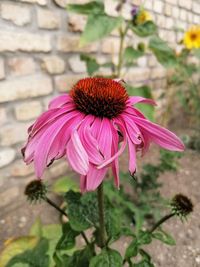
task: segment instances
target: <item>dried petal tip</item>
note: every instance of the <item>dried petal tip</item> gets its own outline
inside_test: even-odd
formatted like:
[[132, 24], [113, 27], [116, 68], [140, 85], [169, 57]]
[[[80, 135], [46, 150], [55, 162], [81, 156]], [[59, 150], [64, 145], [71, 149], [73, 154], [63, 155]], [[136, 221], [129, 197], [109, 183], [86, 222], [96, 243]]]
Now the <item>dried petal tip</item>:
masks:
[[178, 216], [181, 216], [179, 217], [183, 218], [190, 214], [193, 210], [193, 204], [189, 198], [181, 194], [176, 194], [178, 195], [175, 195], [171, 202], [172, 211]]
[[32, 180], [26, 187], [24, 193], [27, 197], [27, 199], [31, 202], [35, 203], [37, 202], [45, 199], [47, 192], [47, 186], [44, 184], [43, 184], [41, 180]]

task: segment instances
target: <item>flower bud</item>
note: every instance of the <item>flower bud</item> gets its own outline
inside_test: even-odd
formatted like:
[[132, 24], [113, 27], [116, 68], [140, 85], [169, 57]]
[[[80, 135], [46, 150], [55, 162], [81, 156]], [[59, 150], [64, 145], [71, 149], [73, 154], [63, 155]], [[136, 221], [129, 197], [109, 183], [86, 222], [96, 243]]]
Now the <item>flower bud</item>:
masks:
[[190, 199], [186, 196], [181, 194], [176, 194], [178, 195], [175, 195], [171, 202], [172, 211], [178, 216], [181, 218], [185, 218], [190, 213], [193, 211], [193, 204]]
[[24, 193], [27, 197], [27, 198], [30, 202], [34, 202], [35, 203], [39, 201], [39, 202], [45, 199], [46, 198], [47, 190], [47, 186], [40, 180], [32, 180], [26, 187]]

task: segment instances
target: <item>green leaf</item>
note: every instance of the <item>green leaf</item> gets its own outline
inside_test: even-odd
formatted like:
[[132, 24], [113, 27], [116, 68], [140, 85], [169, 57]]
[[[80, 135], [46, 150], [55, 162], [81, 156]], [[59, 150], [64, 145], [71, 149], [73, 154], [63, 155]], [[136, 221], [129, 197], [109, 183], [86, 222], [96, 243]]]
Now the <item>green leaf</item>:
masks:
[[[129, 95], [138, 96], [142, 96], [146, 98], [153, 98], [151, 91], [151, 88], [147, 86], [135, 87], [129, 86], [131, 85], [126, 85], [127, 90]], [[154, 110], [155, 112], [154, 106], [146, 104], [141, 103], [136, 105], [143, 114], [149, 119], [153, 121], [154, 119]]]
[[69, 222], [72, 228], [76, 231], [80, 232], [85, 230], [93, 226], [97, 223], [98, 223], [98, 208], [97, 197], [96, 192], [93, 192], [82, 195], [80, 193], [72, 192], [74, 191], [70, 191], [66, 193], [65, 198], [67, 202], [68, 206], [68, 212]]
[[11, 267], [17, 263], [25, 263], [32, 267], [49, 267], [49, 262], [50, 264], [48, 253], [47, 255], [48, 247], [48, 243], [47, 239], [41, 239], [37, 246], [31, 250], [26, 250], [26, 251], [22, 253], [17, 255], [10, 260], [6, 266], [7, 267]]
[[38, 217], [35, 221], [33, 225], [31, 227], [29, 232], [30, 236], [35, 236], [40, 238], [41, 236], [42, 238], [42, 226], [41, 219]]
[[81, 54], [80, 59], [86, 63], [87, 71], [89, 75], [91, 75], [100, 68], [100, 66], [97, 62], [96, 59], [85, 54]]
[[5, 246], [1, 252], [0, 255], [0, 265], [1, 267], [5, 267], [10, 260], [15, 256], [25, 251], [25, 250], [34, 248], [37, 244], [39, 240], [37, 237], [29, 236], [23, 236], [25, 237], [20, 237], [15, 239], [9, 240], [8, 239], [5, 243]]
[[120, 254], [116, 250], [108, 249], [107, 250], [103, 250], [100, 254], [92, 258], [91, 263], [90, 261], [89, 267], [122, 267], [123, 265], [123, 260]]
[[168, 44], [157, 36], [152, 36], [149, 42], [149, 47], [152, 51], [160, 63], [167, 68], [174, 67], [177, 63], [175, 53], [168, 45]]
[[128, 48], [127, 46], [124, 52], [124, 56], [123, 57], [124, 61], [129, 63], [132, 62], [140, 57], [144, 55], [145, 54], [141, 51], [133, 48], [134, 47], [129, 46]]
[[108, 237], [109, 240], [112, 241], [113, 241], [117, 240], [120, 236], [121, 225], [121, 221], [120, 214], [115, 210], [112, 209], [108, 210], [105, 217], [106, 219], [106, 230]]
[[98, 1], [94, 1], [84, 4], [71, 4], [67, 5], [67, 10], [73, 12], [86, 15], [94, 14], [100, 14], [104, 13], [104, 6], [102, 2]]
[[69, 223], [67, 223], [63, 225], [63, 233], [57, 244], [56, 249], [57, 250], [67, 250], [72, 249], [75, 245], [76, 242], [75, 239], [80, 233], [76, 231], [74, 231], [71, 227]]
[[141, 245], [147, 244], [151, 243], [152, 239], [152, 236], [150, 232], [146, 231], [144, 231], [140, 230], [138, 237], [138, 243]]
[[120, 17], [114, 18], [115, 17], [111, 17], [105, 14], [92, 14], [88, 16], [87, 24], [86, 25], [83, 34], [81, 35], [80, 44], [81, 45], [85, 45], [91, 42], [93, 42], [103, 38], [110, 34], [113, 30], [121, 24], [122, 20]]
[[133, 25], [130, 27], [133, 32], [137, 35], [141, 37], [146, 37], [151, 35], [157, 32], [157, 27], [154, 22], [150, 21], [148, 21], [143, 24], [135, 26]]
[[67, 259], [65, 259], [64, 266], [62, 267], [88, 267], [94, 254], [94, 248], [90, 246], [89, 248], [88, 246], [82, 250], [76, 251], [72, 256]]
[[129, 258], [137, 256], [139, 250], [139, 246], [137, 238], [135, 238], [130, 244], [127, 248], [125, 254], [125, 259], [129, 259]]
[[194, 49], [194, 51], [193, 51], [195, 56], [200, 59], [200, 49]]
[[57, 193], [65, 193], [69, 191], [69, 190], [73, 190], [73, 191], [77, 192], [79, 191], [79, 187], [76, 181], [75, 181], [70, 177], [65, 176], [63, 177], [62, 177], [57, 180], [56, 181], [53, 185], [53, 191]]
[[176, 243], [172, 236], [171, 235], [167, 233], [162, 230], [161, 230], [154, 232], [152, 235], [152, 237], [161, 241], [166, 244], [171, 245], [171, 246], [176, 245]]
[[138, 263], [133, 264], [132, 267], [154, 267], [153, 263], [150, 262], [145, 260], [143, 260]]

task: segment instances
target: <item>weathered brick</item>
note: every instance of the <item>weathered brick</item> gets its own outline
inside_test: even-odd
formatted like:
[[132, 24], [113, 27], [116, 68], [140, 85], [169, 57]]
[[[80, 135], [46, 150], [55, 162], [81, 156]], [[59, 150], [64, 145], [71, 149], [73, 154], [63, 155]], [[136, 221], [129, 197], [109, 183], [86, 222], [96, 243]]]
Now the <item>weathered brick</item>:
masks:
[[35, 3], [40, 5], [43, 6], [47, 5], [47, 1], [49, 0], [20, 0], [18, 1], [29, 3]]
[[0, 79], [6, 78], [5, 77], [5, 72], [4, 67], [4, 63], [3, 59], [0, 59]]
[[20, 6], [13, 3], [9, 3], [3, 2], [1, 5], [1, 15], [3, 19], [9, 20], [13, 22], [15, 24], [19, 26], [22, 26], [27, 24], [30, 23], [31, 19], [30, 9], [29, 8]]
[[65, 62], [61, 57], [57, 56], [47, 56], [42, 59], [42, 68], [48, 72], [48, 73], [53, 74], [60, 74], [64, 72], [65, 68]]
[[166, 20], [165, 28], [168, 29], [172, 29], [174, 25], [174, 21], [171, 17], [167, 17]]
[[174, 7], [173, 5], [172, 11], [172, 15], [174, 18], [178, 18], [179, 16], [180, 11], [178, 7]]
[[66, 8], [67, 4], [69, 4], [69, 1], [67, 0], [54, 0], [55, 3], [59, 6], [63, 8]]
[[152, 69], [151, 74], [151, 78], [153, 79], [162, 78], [166, 76], [166, 69], [164, 69], [164, 68], [160, 66], [160, 67]]
[[191, 9], [192, 7], [192, 2], [195, 2], [191, 0], [179, 0], [178, 2], [179, 6], [187, 9]]
[[110, 37], [111, 38], [106, 38], [106, 39], [102, 41], [102, 52], [105, 53], [114, 54], [118, 52], [119, 50], [120, 43], [118, 38]]
[[0, 125], [2, 125], [6, 122], [7, 118], [6, 113], [6, 109], [4, 108], [0, 108]]
[[[167, 16], [171, 16], [172, 14], [172, 6], [168, 4], [165, 4], [164, 9], [164, 14]], [[158, 25], [159, 25], [159, 24], [158, 23]]]
[[198, 3], [194, 1], [192, 1], [192, 9], [194, 13], [200, 14], [200, 3]]
[[84, 62], [80, 60], [80, 56], [71, 56], [68, 60], [69, 65], [72, 71], [76, 73], [82, 73], [86, 72], [86, 66], [85, 62]]
[[85, 16], [81, 16], [77, 14], [73, 14], [69, 13], [68, 16], [68, 21], [67, 19], [68, 25], [68, 27], [69, 31], [74, 32], [82, 32], [86, 24], [86, 22], [87, 18]]
[[0, 52], [7, 51], [14, 52], [14, 51], [39, 52], [49, 52], [51, 49], [51, 43], [50, 36], [31, 33], [25, 32], [21, 33], [2, 30], [0, 30], [0, 37], [1, 35], [0, 42]]
[[149, 79], [150, 70], [147, 68], [143, 68], [135, 67], [137, 68], [133, 68], [129, 70], [130, 71], [126, 73], [124, 77], [125, 81], [131, 82], [135, 82], [144, 81], [148, 79]]
[[19, 160], [15, 162], [12, 166], [10, 170], [10, 176], [18, 177], [22, 177], [27, 176], [33, 173], [34, 171], [33, 166], [31, 165], [27, 165], [21, 160]]
[[145, 1], [144, 4], [145, 9], [152, 10], [153, 8], [153, 0], [147, 0], [149, 1]]
[[39, 28], [50, 29], [58, 29], [60, 27], [61, 23], [61, 18], [58, 14], [51, 10], [48, 10], [42, 9], [41, 8], [37, 10], [37, 20]]
[[60, 92], [65, 92], [69, 91], [76, 82], [80, 79], [84, 77], [84, 75], [73, 75], [68, 74], [66, 75], [62, 75], [55, 77], [55, 81], [56, 89]]
[[0, 207], [7, 206], [5, 205], [11, 204], [11, 205], [13, 204], [13, 200], [17, 198], [15, 197], [18, 197], [20, 193], [19, 187], [15, 186], [16, 187], [10, 187], [9, 189], [5, 190], [2, 192], [0, 192], [1, 199], [0, 203]]
[[166, 17], [162, 15], [158, 14], [156, 16], [156, 23], [160, 26], [158, 27], [164, 28], [166, 23]]
[[146, 67], [147, 65], [147, 57], [145, 56], [141, 57], [137, 60], [137, 62], [138, 66], [141, 67]]
[[5, 149], [1, 149], [0, 152], [0, 168], [1, 168], [9, 164], [14, 160], [15, 156], [15, 154], [16, 154], [14, 149], [10, 148], [3, 148]]
[[27, 138], [27, 130], [31, 123], [12, 123], [14, 124], [6, 125], [0, 128], [0, 145], [4, 146], [8, 146], [22, 142]]
[[185, 21], [186, 19], [187, 21], [187, 12], [183, 9], [181, 9], [180, 12], [180, 19]]
[[59, 6], [63, 8], [66, 8], [67, 4], [83, 4], [88, 2], [88, 0], [75, 0], [77, 1], [71, 0], [54, 0], [55, 3]]
[[58, 37], [57, 44], [57, 48], [59, 51], [66, 52], [94, 52], [98, 50], [97, 48], [98, 48], [97, 44], [92, 44], [82, 47], [81, 48], [79, 44], [80, 38], [77, 36], [61, 35]]
[[13, 58], [9, 58], [7, 62], [9, 69], [10, 74], [14, 76], [21, 76], [31, 74], [35, 72], [36, 66], [35, 62], [34, 62], [33, 58], [27, 57], [11, 57]]
[[158, 13], [162, 13], [163, 9], [163, 2], [159, 0], [154, 0], [153, 3], [153, 10]]
[[36, 118], [37, 116], [41, 114], [42, 110], [42, 107], [40, 102], [38, 101], [32, 101], [30, 102], [19, 104], [14, 108], [15, 112], [16, 119], [20, 121], [24, 121]]
[[9, 80], [1, 82], [0, 87], [0, 103], [20, 99], [25, 99], [29, 97], [33, 97], [45, 95], [49, 94], [53, 90], [51, 80], [50, 78], [42, 75], [35, 75], [27, 77], [26, 77]]
[[174, 5], [177, 5], [177, 1], [179, 0], [165, 0], [166, 2]]

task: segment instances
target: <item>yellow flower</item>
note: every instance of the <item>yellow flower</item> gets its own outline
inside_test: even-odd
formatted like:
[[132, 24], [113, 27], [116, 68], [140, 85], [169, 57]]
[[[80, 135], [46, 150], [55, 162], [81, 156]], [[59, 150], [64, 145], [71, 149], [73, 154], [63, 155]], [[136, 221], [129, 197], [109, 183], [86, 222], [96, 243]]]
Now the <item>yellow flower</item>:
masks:
[[196, 48], [196, 49], [200, 48], [200, 25], [196, 26], [192, 26], [187, 32], [186, 31], [184, 37], [183, 42], [187, 49], [191, 49]]
[[148, 21], [151, 21], [152, 19], [152, 17], [150, 13], [144, 10], [141, 10], [137, 16], [136, 20], [136, 24], [143, 24]]

